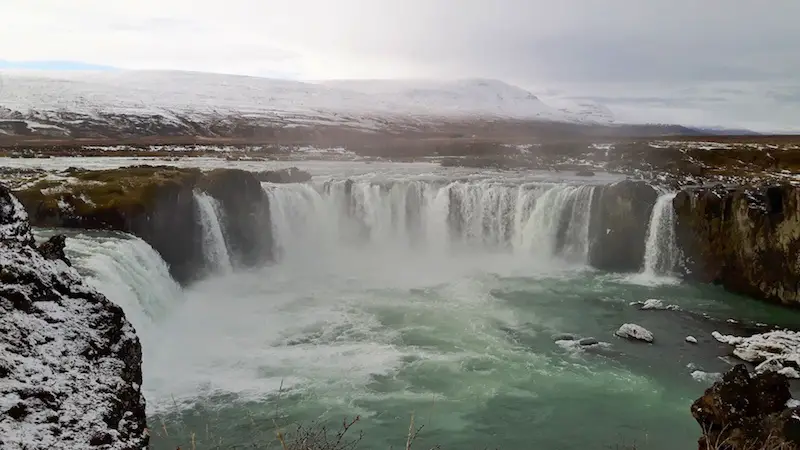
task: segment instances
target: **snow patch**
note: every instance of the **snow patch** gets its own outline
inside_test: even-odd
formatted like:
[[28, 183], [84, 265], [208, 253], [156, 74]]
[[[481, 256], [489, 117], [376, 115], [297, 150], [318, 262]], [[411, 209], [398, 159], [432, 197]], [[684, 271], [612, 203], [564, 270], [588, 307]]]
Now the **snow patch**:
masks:
[[640, 325], [628, 323], [623, 325], [614, 333], [619, 337], [644, 341], [649, 343], [653, 342], [654, 338], [652, 333]]
[[39, 130], [65, 132], [61, 127], [41, 122], [75, 125], [75, 121], [113, 121], [115, 117], [156, 119], [166, 126], [186, 127], [186, 121], [203, 124], [244, 121], [275, 128], [290, 126], [344, 126], [366, 131], [373, 131], [389, 127], [412, 129], [421, 125], [432, 126], [443, 120], [462, 119], [515, 119], [587, 123], [608, 122], [606, 110], [598, 106], [591, 109], [581, 105], [575, 110], [549, 107], [529, 91], [495, 80], [346, 80], [315, 83], [254, 77], [178, 71], [132, 71], [74, 72], [7, 70], [2, 72], [4, 86], [3, 106], [22, 115]]
[[757, 365], [755, 369], [756, 373], [769, 372], [777, 372], [792, 378], [800, 378], [798, 371], [800, 367], [800, 333], [787, 330], [778, 330], [761, 334], [757, 334], [750, 337], [741, 337], [725, 335], [715, 331], [711, 334], [716, 340], [734, 347], [733, 355], [740, 359]]

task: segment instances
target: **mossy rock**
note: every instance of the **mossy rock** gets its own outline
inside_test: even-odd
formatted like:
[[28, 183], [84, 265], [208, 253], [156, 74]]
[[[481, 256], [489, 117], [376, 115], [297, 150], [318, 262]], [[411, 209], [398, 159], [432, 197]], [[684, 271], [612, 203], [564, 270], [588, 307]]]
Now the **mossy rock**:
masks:
[[28, 211], [33, 223], [39, 226], [76, 226], [90, 228], [109, 228], [128, 231], [123, 223], [136, 215], [145, 214], [154, 209], [159, 198], [172, 192], [193, 187], [202, 174], [198, 169], [182, 169], [158, 166], [137, 166], [125, 168], [94, 171], [69, 170], [69, 180], [42, 180], [31, 187], [15, 192]]

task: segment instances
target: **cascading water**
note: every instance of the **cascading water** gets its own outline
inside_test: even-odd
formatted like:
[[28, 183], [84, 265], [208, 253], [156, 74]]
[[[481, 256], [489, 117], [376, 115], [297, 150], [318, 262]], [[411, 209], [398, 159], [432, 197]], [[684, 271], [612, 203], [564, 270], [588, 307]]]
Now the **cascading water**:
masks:
[[221, 213], [221, 209], [218, 202], [211, 196], [205, 192], [195, 191], [194, 198], [200, 218], [203, 235], [203, 251], [207, 264], [215, 271], [224, 273], [228, 273], [232, 271], [232, 265], [220, 220]]
[[675, 214], [672, 202], [675, 197], [676, 193], [662, 193], [658, 198], [655, 204], [651, 216], [645, 246], [644, 268], [643, 273], [647, 275], [666, 275], [673, 271], [679, 262], [680, 254], [676, 241], [675, 228]]
[[594, 186], [584, 186], [540, 184], [517, 185], [494, 182], [438, 182], [404, 181], [377, 183], [365, 181], [331, 181], [317, 186], [303, 184], [265, 185], [270, 201], [277, 253], [284, 256], [310, 250], [331, 249], [345, 244], [368, 245], [375, 248], [411, 249], [442, 254], [455, 249], [510, 250], [519, 254], [531, 254], [546, 257], [561, 256], [572, 262], [583, 263], [587, 261], [589, 246], [589, 227]]
[[[136, 330], [141, 333], [149, 328], [170, 309], [182, 295], [181, 287], [171, 278], [167, 265], [156, 251], [141, 239], [127, 234], [114, 232], [84, 232], [82, 233], [68, 233], [65, 250], [74, 267], [85, 276], [89, 284], [122, 308]], [[38, 231], [39, 236], [48, 237], [48, 231]]]

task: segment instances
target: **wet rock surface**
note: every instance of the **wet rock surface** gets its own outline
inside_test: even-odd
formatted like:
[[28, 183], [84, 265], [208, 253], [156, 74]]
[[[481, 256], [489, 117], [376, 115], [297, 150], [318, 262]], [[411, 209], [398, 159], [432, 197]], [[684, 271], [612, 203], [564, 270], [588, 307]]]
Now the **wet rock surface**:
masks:
[[719, 284], [731, 291], [788, 305], [800, 306], [800, 260], [796, 257], [800, 250], [800, 190], [794, 186], [786, 184], [755, 188], [696, 188], [683, 190], [676, 196], [673, 203], [677, 216], [676, 231], [678, 243], [686, 258], [687, 277], [694, 281]]
[[77, 272], [59, 258], [62, 239], [53, 240], [45, 249], [47, 256], [35, 247], [25, 211], [7, 189], [0, 187], [0, 448], [52, 449], [100, 448], [125, 450], [146, 448], [149, 439], [146, 430], [145, 403], [140, 388], [142, 380], [140, 343], [122, 309], [85, 284]]
[[641, 267], [645, 253], [645, 242], [650, 216], [658, 195], [655, 189], [646, 183], [627, 180], [607, 186], [603, 186], [596, 190], [593, 199], [590, 232], [591, 243], [589, 251], [589, 261], [592, 266], [602, 270], [625, 272], [637, 272]]

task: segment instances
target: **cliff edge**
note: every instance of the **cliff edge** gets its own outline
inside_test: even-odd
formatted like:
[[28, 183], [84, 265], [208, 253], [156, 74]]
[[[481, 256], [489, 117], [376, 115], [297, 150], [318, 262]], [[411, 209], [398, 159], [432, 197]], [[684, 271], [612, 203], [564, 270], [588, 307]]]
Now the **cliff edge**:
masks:
[[79, 274], [67, 264], [53, 248], [64, 240], [53, 239], [41, 249], [36, 249], [25, 209], [6, 187], [0, 186], [0, 448], [65, 449], [89, 448], [123, 450], [145, 448], [149, 440], [146, 429], [145, 402], [140, 390], [142, 353], [140, 343], [131, 325], [126, 319], [122, 309], [85, 284]]

